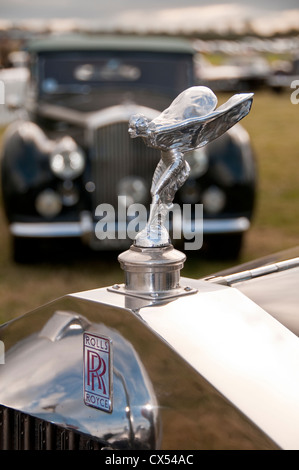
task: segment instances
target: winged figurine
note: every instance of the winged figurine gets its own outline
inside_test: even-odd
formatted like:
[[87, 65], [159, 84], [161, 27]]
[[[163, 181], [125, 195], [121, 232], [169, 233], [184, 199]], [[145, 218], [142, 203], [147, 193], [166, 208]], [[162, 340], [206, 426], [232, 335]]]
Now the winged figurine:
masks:
[[243, 93], [234, 95], [224, 104], [216, 108], [218, 100], [214, 93], [209, 88], [202, 86], [194, 86], [180, 93], [167, 109], [154, 119], [150, 121], [143, 115], [135, 115], [131, 117], [129, 125], [129, 133], [132, 138], [141, 137], [147, 146], [161, 150], [161, 158], [154, 172], [151, 189], [152, 202], [148, 221], [146, 227], [136, 235], [134, 245], [141, 247], [156, 247], [170, 244], [169, 234], [165, 226], [166, 217], [171, 207], [176, 191], [182, 186], [189, 176], [190, 170], [188, 163], [184, 158], [185, 153], [204, 146], [224, 133], [247, 115], [251, 108], [254, 93]]

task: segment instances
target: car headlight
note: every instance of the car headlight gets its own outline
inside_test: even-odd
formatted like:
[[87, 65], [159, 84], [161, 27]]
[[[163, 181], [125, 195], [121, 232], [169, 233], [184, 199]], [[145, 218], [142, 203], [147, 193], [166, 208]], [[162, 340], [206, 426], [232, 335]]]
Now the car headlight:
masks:
[[73, 179], [79, 176], [83, 171], [85, 167], [85, 157], [83, 152], [78, 146], [74, 140], [70, 137], [64, 137], [58, 144], [50, 156], [50, 167], [53, 173], [60, 178], [65, 179]]
[[193, 152], [188, 152], [186, 155], [186, 159], [189, 164], [190, 168], [190, 177], [193, 178], [198, 178], [207, 172], [209, 163], [208, 155], [206, 149], [207, 148], [198, 148], [198, 149], [191, 151]]
[[51, 189], [46, 189], [40, 193], [37, 197], [35, 203], [36, 209], [38, 213], [44, 217], [49, 218], [56, 216], [60, 212], [62, 208], [62, 203], [61, 198], [58, 193]]
[[145, 203], [148, 193], [148, 189], [146, 184], [142, 178], [134, 176], [129, 176], [131, 177], [126, 177], [121, 180], [118, 185], [118, 196], [126, 196], [126, 203], [127, 207], [134, 203]]
[[226, 198], [225, 194], [219, 187], [215, 186], [211, 186], [203, 193], [202, 198], [202, 202], [204, 210], [208, 213], [213, 214], [219, 213], [224, 207], [226, 202]]

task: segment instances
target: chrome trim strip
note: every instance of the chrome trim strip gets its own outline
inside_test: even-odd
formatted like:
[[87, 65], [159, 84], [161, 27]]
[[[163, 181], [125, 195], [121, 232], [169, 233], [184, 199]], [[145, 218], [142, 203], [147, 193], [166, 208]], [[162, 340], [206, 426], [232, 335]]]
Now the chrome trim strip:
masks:
[[299, 257], [292, 259], [263, 266], [255, 268], [251, 270], [247, 270], [243, 271], [233, 274], [225, 276], [221, 276], [208, 279], [210, 281], [216, 283], [225, 285], [230, 286], [239, 282], [248, 280], [267, 275], [273, 273], [279, 272], [294, 268], [299, 266]]

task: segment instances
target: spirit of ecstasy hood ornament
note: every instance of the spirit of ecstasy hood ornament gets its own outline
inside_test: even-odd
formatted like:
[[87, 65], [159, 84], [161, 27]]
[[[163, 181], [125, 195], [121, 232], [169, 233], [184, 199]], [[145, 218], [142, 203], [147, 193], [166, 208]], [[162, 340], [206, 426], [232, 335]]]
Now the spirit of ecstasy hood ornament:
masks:
[[165, 221], [172, 204], [175, 194], [188, 178], [190, 170], [188, 163], [184, 158], [185, 153], [205, 145], [220, 136], [249, 113], [253, 97], [252, 93], [237, 94], [232, 97], [224, 104], [216, 109], [217, 103], [217, 98], [209, 88], [202, 86], [194, 86], [182, 92], [158, 117], [151, 121], [142, 115], [132, 116], [129, 125], [129, 133], [132, 138], [141, 137], [147, 146], [161, 150], [161, 157], [153, 176], [151, 191], [152, 201], [150, 213], [147, 225], [137, 236], [134, 242], [134, 246], [145, 247], [153, 247], [166, 246], [170, 244], [169, 234], [165, 226]]
[[125, 272], [126, 280], [124, 288], [118, 285], [117, 292], [127, 295], [125, 299], [140, 298], [152, 301], [158, 301], [196, 292], [194, 288], [180, 286], [180, 271], [183, 267], [186, 256], [172, 246], [165, 222], [176, 192], [184, 184], [190, 173], [189, 165], [184, 158], [185, 153], [205, 145], [217, 138], [248, 114], [252, 105], [253, 94], [238, 94], [233, 96], [223, 105], [217, 108], [217, 98], [211, 90], [202, 86], [195, 86], [184, 91], [172, 102], [170, 106], [155, 119], [150, 121], [143, 115], [132, 116], [129, 126], [129, 133], [132, 138], [141, 137], [147, 146], [161, 150], [161, 157], [153, 176], [151, 191], [152, 201], [149, 217], [146, 227], [138, 233], [130, 249], [119, 255], [118, 259]]

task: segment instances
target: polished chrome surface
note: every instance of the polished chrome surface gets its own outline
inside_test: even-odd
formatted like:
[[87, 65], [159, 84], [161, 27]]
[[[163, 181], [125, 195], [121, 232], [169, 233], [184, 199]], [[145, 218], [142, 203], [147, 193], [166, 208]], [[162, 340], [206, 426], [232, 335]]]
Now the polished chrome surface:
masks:
[[[194, 335], [199, 337], [193, 357], [209, 361], [213, 359], [209, 347], [205, 353], [203, 339], [207, 333], [207, 342], [213, 339], [204, 323], [195, 323], [195, 317], [213, 319], [215, 308], [221, 314], [218, 307], [225, 298], [216, 299], [224, 288], [229, 292], [231, 288], [183, 278], [182, 284], [198, 289], [198, 294], [182, 297], [178, 300], [158, 301], [154, 308], [148, 301], [123, 295], [116, 295], [103, 288], [71, 295], [50, 303], [0, 328], [0, 337], [6, 348], [6, 364], [0, 367], [0, 404], [69, 431], [82, 433], [106, 447], [132, 449], [144, 448], [183, 449], [272, 449], [278, 446], [241, 413], [234, 403], [230, 402], [217, 391], [225, 377], [224, 366], [229, 363], [223, 344], [218, 343], [217, 354], [223, 352], [222, 373], [215, 389], [215, 382], [211, 385], [199, 370], [189, 365], [184, 350], [194, 346]], [[114, 397], [113, 410], [111, 414], [85, 406], [83, 400], [83, 331], [110, 337], [114, 345]], [[164, 340], [152, 321], [148, 323], [141, 318], [148, 313], [155, 317], [161, 313], [163, 319], [166, 312], [173, 317], [169, 325], [169, 330], [172, 334], [177, 327], [178, 309], [186, 328], [189, 322], [190, 340], [186, 340], [185, 329], [176, 333], [180, 348], [175, 352], [173, 345]], [[226, 328], [219, 328], [225, 339], [231, 327], [229, 323]], [[235, 311], [236, 303], [229, 301], [225, 309]], [[238, 338], [240, 326], [237, 322], [234, 334]], [[210, 297], [209, 310], [204, 309], [207, 298]], [[295, 422], [290, 421], [289, 426], [296, 426]], [[218, 331], [216, 322], [212, 328]]]
[[165, 220], [173, 201], [175, 194], [188, 178], [190, 172], [190, 168], [184, 157], [185, 153], [205, 145], [220, 136], [247, 115], [250, 110], [253, 97], [252, 93], [234, 95], [223, 105], [216, 109], [217, 99], [213, 92], [207, 87], [195, 86], [184, 91], [172, 102], [170, 106], [157, 117], [151, 121], [145, 116], [139, 114], [131, 117], [129, 125], [129, 133], [132, 138], [142, 137], [146, 145], [161, 151], [161, 158], [154, 173], [151, 189], [152, 203], [149, 217], [146, 227], [136, 235], [134, 245], [141, 247], [158, 247], [170, 244], [169, 234], [165, 226]]
[[[235, 288], [204, 281], [198, 281], [182, 278], [181, 282], [187, 282], [198, 291], [195, 295], [178, 298], [174, 301], [157, 305], [149, 305], [139, 308], [138, 315], [163, 341], [191, 366], [189, 373], [193, 370], [203, 377], [231, 403], [254, 423], [280, 447], [286, 449], [299, 449], [299, 406], [298, 402], [299, 386], [299, 340], [289, 329], [241, 292]], [[125, 305], [125, 297], [115, 295], [111, 297], [109, 292], [99, 289], [75, 295], [93, 301], [116, 302]], [[294, 281], [290, 286], [290, 292], [284, 287], [287, 296], [293, 297], [298, 290], [296, 284], [298, 267], [295, 273]], [[198, 401], [193, 410], [195, 414], [198, 409], [201, 394], [199, 390]], [[279, 273], [292, 275], [292, 269]]]
[[[283, 449], [299, 449], [299, 443], [299, 339], [287, 328], [254, 302], [234, 288], [224, 287], [216, 292], [202, 291], [199, 284], [198, 289], [199, 293], [188, 297], [178, 299], [167, 306], [149, 307], [140, 312], [141, 318], [196, 370], [251, 420], [255, 423]], [[294, 296], [294, 292], [289, 294], [285, 283], [286, 296]]]
[[[165, 222], [176, 192], [184, 183], [190, 174], [190, 167], [184, 157], [184, 153], [205, 145], [221, 135], [249, 113], [253, 94], [234, 95], [230, 100], [215, 111], [217, 99], [213, 92], [208, 88], [199, 86], [190, 88], [181, 93], [171, 104], [168, 108], [157, 117], [150, 121], [146, 116], [138, 114], [131, 117], [129, 125], [129, 133], [132, 138], [142, 137], [146, 146], [161, 150], [161, 157], [153, 176], [151, 188], [152, 201], [148, 220], [146, 226], [135, 237], [134, 244], [129, 250], [119, 256], [120, 263], [125, 272], [125, 290], [127, 294], [135, 292], [155, 294], [160, 296], [166, 292], [172, 294], [180, 287], [180, 271], [183, 266], [184, 255], [174, 251], [177, 260], [175, 264], [169, 259], [167, 264], [165, 257], [165, 247], [169, 248], [168, 253], [173, 251], [169, 234]], [[142, 249], [152, 250], [149, 258], [149, 250], [145, 254]], [[163, 271], [159, 261], [163, 259]]]
[[174, 249], [172, 245], [158, 248], [143, 248], [132, 246], [130, 249], [119, 255], [118, 259], [125, 272], [125, 287], [112, 290], [114, 292], [146, 298], [155, 298], [162, 299], [174, 297], [179, 295], [195, 293], [195, 289], [182, 287], [180, 283], [180, 272], [184, 265], [186, 257], [183, 253]]
[[162, 298], [171, 297], [181, 294], [183, 290], [180, 284], [180, 272], [184, 265], [186, 256], [169, 244], [168, 246], [163, 247], [143, 248], [132, 245], [130, 249], [120, 254], [118, 259], [125, 274], [125, 279], [124, 290], [120, 289], [116, 293], [125, 293], [126, 295], [149, 296], [156, 298]]
[[[31, 324], [21, 319], [21, 330], [15, 335], [19, 322], [0, 329], [0, 335], [7, 348], [4, 366], [0, 370], [0, 404], [20, 411], [29, 415], [52, 423], [64, 428], [88, 435], [101, 441], [103, 445], [118, 448], [154, 448], [159, 445], [159, 431], [157, 402], [151, 382], [134, 346], [116, 327], [106, 325], [100, 321], [96, 322], [81, 313], [76, 304], [66, 311], [59, 303], [33, 313]], [[85, 405], [83, 398], [83, 333], [108, 337], [112, 344], [113, 354], [113, 411], [109, 413]], [[118, 314], [117, 310], [109, 309], [112, 315]], [[90, 318], [91, 306], [87, 313]]]

